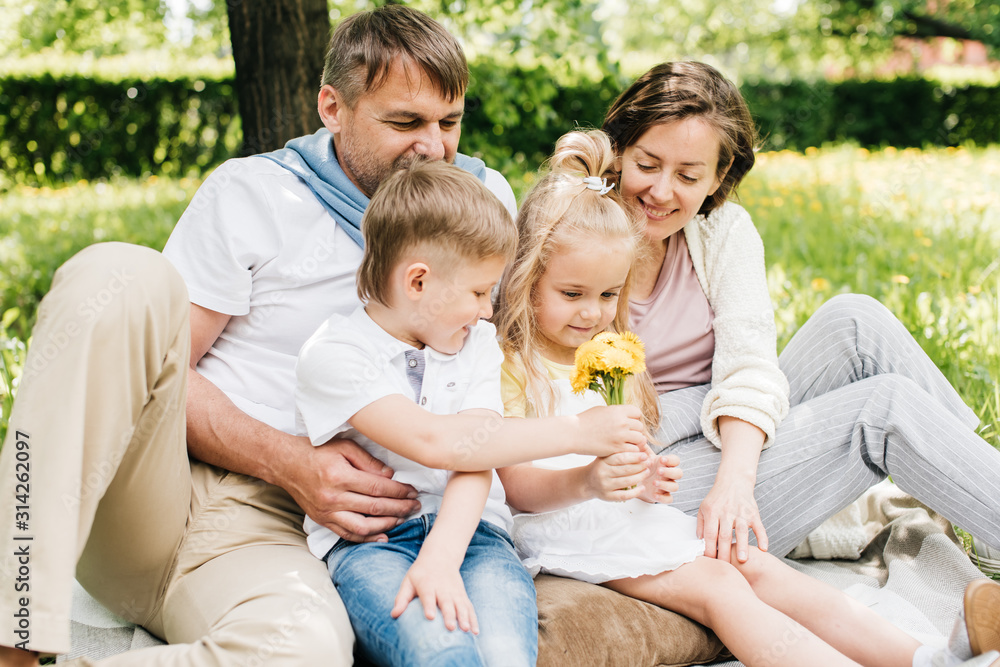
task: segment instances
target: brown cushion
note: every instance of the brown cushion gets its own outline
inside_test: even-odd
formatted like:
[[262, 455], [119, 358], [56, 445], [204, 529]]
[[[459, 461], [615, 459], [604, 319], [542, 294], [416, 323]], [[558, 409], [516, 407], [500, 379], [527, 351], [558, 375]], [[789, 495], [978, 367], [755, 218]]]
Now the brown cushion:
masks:
[[648, 603], [625, 596], [604, 587], [569, 579], [541, 574], [535, 580], [537, 593], [539, 624], [539, 667], [578, 667], [585, 665], [656, 667], [676, 667], [713, 661], [725, 648], [712, 631], [688, 618]]

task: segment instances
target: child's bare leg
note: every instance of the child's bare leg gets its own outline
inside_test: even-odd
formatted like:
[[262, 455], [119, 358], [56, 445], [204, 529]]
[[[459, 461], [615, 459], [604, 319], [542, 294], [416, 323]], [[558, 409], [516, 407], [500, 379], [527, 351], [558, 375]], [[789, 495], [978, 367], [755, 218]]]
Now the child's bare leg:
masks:
[[865, 606], [834, 587], [795, 570], [776, 557], [752, 547], [748, 561], [742, 564], [733, 561], [761, 600], [800, 623], [843, 654], [868, 667], [911, 667], [914, 653], [920, 645], [918, 641]]
[[36, 667], [39, 663], [38, 657], [36, 653], [25, 651], [11, 647], [0, 646], [0, 667]]
[[809, 665], [832, 667], [858, 665], [835, 650], [797, 622], [761, 601], [738, 571], [727, 563], [714, 559], [700, 557], [676, 570], [658, 575], [610, 581], [603, 585], [624, 594], [677, 612], [713, 629], [729, 650], [748, 667], [801, 667]]

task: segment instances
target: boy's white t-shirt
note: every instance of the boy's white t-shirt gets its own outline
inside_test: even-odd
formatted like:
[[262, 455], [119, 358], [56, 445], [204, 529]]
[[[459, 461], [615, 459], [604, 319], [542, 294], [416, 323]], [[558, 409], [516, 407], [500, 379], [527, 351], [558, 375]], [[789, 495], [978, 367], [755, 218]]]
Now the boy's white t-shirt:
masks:
[[[182, 275], [193, 304], [232, 316], [222, 333], [198, 364], [198, 371], [224, 392], [243, 412], [286, 433], [295, 433], [295, 362], [301, 345], [332, 313], [350, 314], [358, 304], [355, 275], [363, 252], [332, 219], [310, 189], [297, 176], [265, 157], [232, 158], [217, 168], [202, 184], [176, 226], [163, 252]], [[514, 213], [514, 195], [501, 174], [488, 169], [485, 184]]]
[[[330, 317], [303, 346], [296, 369], [298, 383], [295, 394], [299, 421], [313, 444], [318, 446], [338, 435], [354, 440], [373, 456], [394, 469], [393, 479], [416, 487], [421, 508], [410, 519], [439, 511], [445, 487], [452, 472], [426, 467], [392, 452], [363, 436], [351, 427], [350, 418], [363, 408], [386, 396], [400, 394], [415, 401], [429, 412], [445, 415], [473, 409], [487, 409], [497, 413], [498, 420], [503, 411], [500, 386], [500, 370], [503, 356], [496, 339], [495, 326], [482, 320], [471, 328], [461, 351], [450, 355], [424, 347], [425, 368], [420, 396], [415, 396], [406, 374], [406, 351], [416, 349], [387, 333], [367, 315], [363, 307], [358, 307], [348, 318], [338, 314]], [[512, 518], [496, 471], [482, 518], [506, 531], [511, 530]], [[340, 539], [336, 534], [307, 517], [305, 523], [309, 547], [314, 555], [322, 559]], [[464, 440], [454, 443], [455, 448], [471, 450], [483, 445], [476, 433], [470, 433]]]

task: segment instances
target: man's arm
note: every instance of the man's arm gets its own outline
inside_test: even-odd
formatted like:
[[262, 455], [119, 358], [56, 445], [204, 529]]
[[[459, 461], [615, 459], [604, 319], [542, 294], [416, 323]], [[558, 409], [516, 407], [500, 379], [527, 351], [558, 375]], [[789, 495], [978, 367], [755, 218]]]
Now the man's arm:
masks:
[[467, 549], [478, 526], [488, 497], [492, 481], [492, 470], [468, 473], [462, 472], [454, 473], [448, 482], [443, 495], [442, 504], [431, 530], [421, 547], [417, 558], [405, 576], [391, 612], [392, 618], [398, 618], [415, 596], [420, 598], [427, 619], [434, 619], [436, 607], [441, 609], [445, 626], [452, 631], [457, 625], [464, 631], [478, 634], [479, 630], [474, 608], [466, 592], [460, 571]]
[[198, 373], [197, 364], [212, 346], [229, 322], [231, 316], [191, 304], [191, 350], [187, 402], [187, 436], [189, 453], [199, 460], [231, 471], [256, 477], [285, 489], [308, 515], [340, 536], [353, 541], [369, 541], [380, 537], [419, 507], [413, 487], [390, 480], [393, 471], [351, 441], [335, 440], [318, 447], [312, 446], [307, 438], [289, 435], [251, 417], [235, 406], [219, 388]]

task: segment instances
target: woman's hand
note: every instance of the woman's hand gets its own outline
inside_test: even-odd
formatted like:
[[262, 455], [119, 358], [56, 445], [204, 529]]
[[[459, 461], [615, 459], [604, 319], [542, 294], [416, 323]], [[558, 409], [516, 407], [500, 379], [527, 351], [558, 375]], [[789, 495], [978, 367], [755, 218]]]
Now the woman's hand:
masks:
[[735, 483], [722, 483], [718, 480], [702, 502], [697, 515], [697, 535], [705, 539], [705, 556], [730, 562], [732, 547], [732, 537], [735, 530], [736, 540], [736, 557], [739, 562], [746, 562], [748, 557], [749, 531], [753, 530], [760, 549], [766, 551], [767, 547], [767, 538], [753, 494], [753, 485], [746, 486]]
[[445, 626], [449, 631], [455, 630], [456, 626], [466, 632], [479, 633], [479, 627], [474, 608], [467, 594], [458, 568], [443, 563], [441, 559], [426, 558], [421, 553], [407, 572], [395, 599], [391, 617], [398, 618], [415, 596], [420, 598], [426, 618], [431, 621], [435, 618], [435, 609], [440, 608]]
[[697, 515], [697, 535], [705, 539], [706, 547], [705, 556], [730, 562], [734, 532], [736, 540], [736, 557], [739, 562], [746, 562], [748, 557], [749, 531], [754, 531], [759, 549], [767, 551], [767, 537], [754, 496], [757, 466], [765, 437], [763, 431], [754, 425], [733, 417], [723, 416], [718, 421], [720, 435], [722, 442], [720, 466], [713, 486], [702, 502]]

